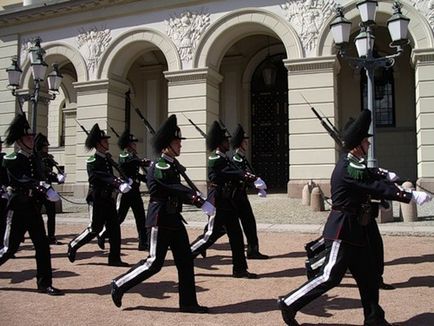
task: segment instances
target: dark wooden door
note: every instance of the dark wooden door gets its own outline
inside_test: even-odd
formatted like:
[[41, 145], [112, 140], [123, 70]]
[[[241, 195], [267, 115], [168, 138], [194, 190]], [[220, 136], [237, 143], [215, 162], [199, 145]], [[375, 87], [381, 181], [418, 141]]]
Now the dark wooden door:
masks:
[[269, 191], [286, 191], [287, 185], [289, 178], [289, 152], [288, 129], [288, 101], [287, 70], [282, 64], [283, 55], [278, 55], [270, 58], [276, 69], [276, 79], [273, 86], [266, 86], [263, 80], [262, 72], [263, 68], [267, 66], [267, 62], [263, 62], [257, 69], [252, 80], [251, 106], [252, 154], [252, 164], [257, 174], [262, 177], [267, 184]]

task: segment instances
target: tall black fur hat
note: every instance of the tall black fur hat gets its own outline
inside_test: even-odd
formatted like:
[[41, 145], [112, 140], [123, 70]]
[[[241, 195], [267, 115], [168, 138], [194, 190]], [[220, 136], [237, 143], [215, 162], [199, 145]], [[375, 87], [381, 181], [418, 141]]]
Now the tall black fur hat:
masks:
[[244, 139], [248, 139], [249, 138], [246, 134], [241, 124], [238, 124], [237, 127], [233, 133], [230, 141], [233, 148], [237, 148], [240, 147], [241, 144]]
[[41, 133], [38, 133], [35, 138], [34, 141], [34, 147], [35, 151], [41, 151], [41, 150], [44, 146], [48, 146], [50, 145], [46, 136]]
[[371, 112], [366, 109], [362, 110], [357, 119], [350, 118], [348, 122], [346, 123], [345, 128], [342, 133], [343, 145], [345, 149], [350, 150], [360, 145], [363, 139], [372, 136], [369, 132], [368, 133], [371, 121]]
[[206, 136], [206, 145], [208, 149], [208, 150], [212, 151], [218, 147], [221, 143], [229, 137], [225, 128], [222, 128], [220, 124], [216, 121], [214, 121], [209, 130]]
[[34, 133], [31, 129], [29, 124], [24, 114], [17, 114], [10, 124], [10, 125], [6, 133], [5, 143], [9, 146], [13, 144], [15, 141], [19, 140], [22, 136], [27, 135], [34, 135]]
[[96, 123], [92, 128], [89, 133], [86, 139], [85, 143], [85, 147], [89, 150], [96, 147], [97, 143], [103, 139], [108, 139], [111, 137], [107, 135], [106, 135], [104, 131], [100, 129], [98, 123]]
[[177, 120], [176, 115], [172, 114], [160, 127], [156, 132], [152, 140], [152, 144], [155, 152], [160, 153], [163, 149], [168, 147], [172, 140], [177, 139], [186, 139], [182, 136], [180, 128], [177, 125]]
[[122, 150], [124, 149], [130, 144], [134, 142], [138, 142], [138, 139], [134, 137], [134, 135], [130, 133], [130, 131], [129, 129], [125, 129], [121, 136], [119, 137], [118, 141], [118, 145]]

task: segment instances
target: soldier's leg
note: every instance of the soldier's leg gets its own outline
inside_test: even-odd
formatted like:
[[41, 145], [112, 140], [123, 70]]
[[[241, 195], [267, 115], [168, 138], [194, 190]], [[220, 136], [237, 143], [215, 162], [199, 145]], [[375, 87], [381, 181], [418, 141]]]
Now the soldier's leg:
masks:
[[4, 246], [0, 250], [0, 265], [1, 265], [14, 255], [17, 251], [26, 231], [25, 215], [25, 211], [21, 210], [19, 211], [15, 211], [10, 209], [6, 213], [6, 226], [4, 234]]
[[38, 288], [46, 288], [52, 285], [52, 278], [51, 257], [49, 244], [48, 239], [45, 232], [44, 223], [42, 217], [39, 210], [29, 210], [28, 214], [30, 215], [27, 220], [28, 225], [28, 229], [29, 235], [34, 245], [35, 249], [37, 268], [37, 284]]
[[384, 321], [384, 312], [379, 303], [379, 285], [376, 281], [378, 280], [378, 276], [377, 272], [372, 264], [370, 257], [372, 253], [370, 247], [354, 247], [353, 253], [350, 260], [349, 268], [358, 286], [363, 308], [365, 321], [365, 325], [382, 325]]
[[384, 248], [382, 238], [375, 218], [373, 218], [366, 227], [367, 231], [372, 263], [372, 267], [376, 270], [377, 274], [377, 281], [380, 286], [383, 282], [384, 264]]
[[209, 217], [206, 231], [194, 241], [191, 245], [191, 250], [193, 258], [195, 258], [201, 253], [207, 249], [216, 242], [218, 238], [222, 235], [221, 231], [223, 227], [224, 223], [224, 214], [221, 210], [217, 208], [216, 215]]
[[298, 288], [287, 295], [282, 297], [279, 301], [280, 306], [282, 310], [289, 309], [294, 312], [294, 314], [306, 305], [321, 295], [339, 284], [344, 276], [348, 266], [348, 246], [339, 240], [331, 241], [327, 241], [328, 254], [325, 258], [325, 262], [320, 273], [316, 276]]
[[150, 244], [149, 255], [146, 260], [142, 260], [129, 270], [128, 272], [117, 277], [112, 282], [112, 298], [116, 306], [120, 307], [123, 295], [126, 292], [132, 288], [160, 271], [162, 267], [168, 250], [170, 231], [157, 228], [159, 227], [152, 227], [150, 233]]
[[135, 219], [139, 242], [138, 246], [139, 250], [148, 250], [147, 239], [147, 231], [145, 225], [145, 221], [146, 217], [145, 213], [144, 204], [139, 191], [138, 191], [133, 194], [131, 201], [131, 206]]
[[6, 209], [7, 201], [6, 199], [0, 197], [0, 250], [3, 246], [3, 241], [7, 223], [6, 213]]
[[188, 235], [184, 226], [181, 230], [173, 231], [173, 234], [171, 238], [170, 246], [178, 272], [179, 286], [179, 303], [180, 307], [185, 306], [197, 306], [197, 302], [195, 284], [194, 267], [193, 258], [191, 254], [191, 248], [190, 250]]
[[108, 233], [109, 240], [110, 246], [110, 250], [108, 260], [109, 260], [109, 264], [115, 262], [121, 262], [120, 251], [121, 235], [120, 230], [120, 226], [115, 204], [114, 200], [112, 198], [108, 198], [99, 205], [97, 209], [96, 214], [104, 214], [106, 228]]
[[46, 210], [47, 218], [47, 233], [50, 243], [55, 244], [55, 217], [56, 219], [55, 203], [47, 200], [44, 203], [44, 205]]
[[233, 273], [240, 273], [246, 271], [248, 268], [244, 251], [244, 243], [243, 236], [241, 228], [239, 221], [236, 217], [236, 213], [233, 211], [224, 211], [223, 218], [229, 240], [230, 245], [232, 254]]

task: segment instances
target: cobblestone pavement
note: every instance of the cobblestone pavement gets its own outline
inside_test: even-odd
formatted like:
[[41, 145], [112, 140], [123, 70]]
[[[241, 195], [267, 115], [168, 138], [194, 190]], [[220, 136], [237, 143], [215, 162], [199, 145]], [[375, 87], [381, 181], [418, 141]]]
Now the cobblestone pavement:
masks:
[[[235, 279], [231, 277], [231, 258], [226, 236], [219, 240], [208, 252], [207, 258], [198, 258], [195, 262], [196, 283], [199, 303], [210, 307], [210, 314], [202, 315], [178, 313], [177, 274], [170, 251], [164, 267], [158, 274], [134, 288], [124, 296], [122, 309], [117, 309], [111, 301], [109, 284], [112, 279], [129, 269], [107, 266], [107, 252], [99, 249], [94, 241], [78, 251], [76, 263], [71, 264], [66, 257], [67, 243], [87, 226], [86, 206], [73, 205], [65, 202], [63, 206], [65, 213], [58, 215], [57, 235], [64, 245], [51, 246], [54, 286], [64, 289], [66, 296], [52, 297], [36, 292], [35, 276], [36, 270], [33, 247], [29, 239], [23, 243], [16, 257], [0, 267], [0, 325], [230, 325], [283, 325], [280, 313], [276, 307], [276, 298], [293, 290], [306, 281], [304, 264], [305, 256], [303, 245], [317, 236], [328, 212], [311, 212], [309, 207], [300, 206], [299, 200], [290, 200], [284, 195], [269, 195], [266, 200], [252, 196], [251, 200], [260, 226], [259, 234], [261, 250], [272, 257], [266, 261], [249, 261], [249, 270], [259, 274], [260, 278], [256, 280]], [[396, 229], [400, 224], [405, 232], [385, 232], [385, 280], [397, 287], [392, 291], [382, 291], [380, 299], [388, 320], [398, 325], [419, 326], [434, 325], [434, 277], [433, 232], [413, 232], [415, 228], [433, 229], [433, 210], [427, 210], [421, 221], [409, 223], [398, 222], [383, 224], [382, 228], [390, 225]], [[363, 325], [362, 310], [356, 285], [350, 276], [346, 276], [341, 285], [316, 300], [296, 315], [301, 325]], [[137, 251], [136, 233], [131, 216], [122, 227], [122, 259], [132, 265], [145, 258], [148, 253]], [[189, 223], [188, 230], [191, 241], [199, 234], [206, 220], [198, 210], [186, 210], [184, 214]]]

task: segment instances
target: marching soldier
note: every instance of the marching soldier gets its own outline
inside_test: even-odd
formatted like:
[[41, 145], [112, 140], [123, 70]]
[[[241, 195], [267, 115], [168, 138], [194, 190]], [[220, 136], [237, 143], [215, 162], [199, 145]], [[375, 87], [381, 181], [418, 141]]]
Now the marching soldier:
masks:
[[5, 153], [2, 152], [2, 146], [3, 142], [0, 136], [0, 249], [3, 248], [3, 240], [4, 234], [6, 227], [6, 213], [5, 213], [7, 201], [7, 194], [6, 189], [8, 182], [7, 172], [3, 164], [4, 160]]
[[15, 144], [18, 150], [4, 157], [4, 165], [7, 171], [9, 182], [8, 188], [9, 198], [7, 206], [7, 225], [4, 237], [4, 246], [0, 251], [0, 266], [15, 254], [27, 230], [35, 248], [35, 255], [37, 266], [37, 287], [39, 292], [55, 296], [64, 294], [52, 286], [52, 278], [51, 257], [49, 244], [40, 210], [40, 201], [46, 198], [55, 201], [59, 199], [57, 193], [45, 183], [40, 181], [42, 177], [41, 170], [42, 162], [33, 154], [34, 134], [31, 130], [27, 120], [24, 115], [20, 114], [14, 118], [9, 127], [5, 141], [7, 145]]
[[[35, 155], [38, 156], [42, 161], [42, 167], [43, 181], [50, 185], [54, 182], [61, 184], [65, 182], [65, 176], [62, 172], [57, 174], [52, 170], [57, 164], [52, 155], [48, 153], [48, 149], [49, 143], [47, 137], [41, 133], [38, 133], [35, 138], [35, 147], [34, 145]], [[51, 244], [57, 245], [62, 244], [55, 238], [56, 210], [56, 203], [45, 199], [41, 203], [45, 208], [47, 216], [47, 230], [49, 242]]]
[[[243, 229], [247, 239], [247, 259], [267, 259], [270, 257], [259, 252], [259, 246], [256, 222], [251, 205], [248, 198], [246, 188], [250, 185], [243, 181], [239, 183], [236, 192], [236, 206]], [[232, 158], [233, 163], [246, 173], [255, 174], [251, 165], [245, 155], [248, 143], [246, 135], [242, 126], [239, 123], [231, 139], [231, 144], [235, 152]], [[265, 192], [265, 183], [262, 184], [259, 194], [263, 196]], [[255, 181], [257, 185], [259, 183]]]
[[224, 227], [228, 235], [232, 253], [233, 271], [233, 277], [240, 278], [257, 278], [256, 274], [247, 271], [248, 267], [244, 250], [244, 244], [242, 231], [239, 222], [237, 214], [237, 204], [234, 200], [234, 194], [240, 182], [252, 182], [256, 180], [255, 176], [238, 168], [232, 164], [226, 154], [229, 149], [229, 141], [226, 133], [226, 129], [221, 128], [218, 122], [215, 120], [208, 133], [206, 138], [207, 146], [211, 153], [208, 160], [208, 177], [210, 184], [208, 192], [208, 196], [216, 208], [216, 216], [210, 216], [206, 227], [203, 234], [192, 243], [191, 247], [193, 258], [206, 251], [218, 238], [222, 236]]
[[[125, 175], [133, 181], [131, 186], [132, 188], [129, 192], [124, 194], [120, 193], [117, 199], [117, 211], [120, 224], [122, 224], [125, 219], [129, 209], [133, 210], [139, 240], [138, 249], [143, 251], [148, 249], [147, 237], [145, 223], [145, 215], [144, 204], [140, 192], [140, 182], [146, 182], [146, 175], [140, 173], [140, 168], [144, 169], [144, 168], [149, 166], [150, 161], [146, 159], [140, 159], [137, 155], [136, 142], [139, 140], [126, 129], [118, 140], [118, 145], [122, 151], [119, 156], [119, 165]], [[98, 243], [103, 250], [103, 243], [106, 236], [106, 232], [105, 229], [99, 236]]]
[[119, 191], [126, 194], [131, 188], [128, 182], [117, 177], [113, 173], [113, 161], [109, 152], [109, 146], [108, 139], [111, 137], [106, 135], [104, 131], [100, 130], [99, 125], [95, 124], [87, 136], [85, 143], [86, 150], [96, 149], [95, 154], [89, 157], [86, 162], [89, 179], [89, 191], [86, 199], [90, 207], [91, 221], [90, 225], [80, 234], [71, 241], [68, 246], [68, 257], [71, 262], [75, 262], [76, 253], [79, 248], [92, 240], [106, 226], [108, 234], [110, 246], [110, 251], [108, 261], [108, 265], [121, 267], [129, 265], [121, 260], [120, 251], [120, 227], [117, 215], [115, 201], [113, 195], [114, 191]]
[[180, 183], [180, 175], [185, 169], [175, 158], [180, 155], [182, 137], [175, 115], [171, 115], [156, 133], [153, 139], [153, 146], [156, 152], [161, 153], [161, 157], [149, 168], [147, 183], [150, 195], [146, 225], [150, 230], [150, 245], [148, 258], [141, 261], [129, 271], [113, 280], [111, 293], [114, 304], [119, 308], [122, 304], [122, 296], [130, 289], [160, 271], [162, 267], [169, 247], [171, 248], [175, 264], [178, 270], [179, 284], [179, 303], [181, 312], [198, 313], [208, 313], [208, 308], [197, 304], [193, 259], [191, 255], [188, 236], [181, 213], [183, 203], [192, 204], [201, 208], [206, 201], [193, 190]]
[[370, 144], [368, 138], [372, 136], [368, 132], [371, 119], [371, 114], [369, 110], [363, 110], [357, 119], [347, 126], [343, 133], [343, 138], [348, 154], [341, 157], [332, 174], [331, 181], [331, 189], [333, 206], [323, 232], [326, 249], [325, 262], [319, 273], [303, 285], [289, 294], [278, 299], [278, 304], [284, 320], [287, 325], [299, 325], [295, 319], [295, 315], [299, 310], [319, 296], [340, 283], [348, 268], [355, 279], [359, 289], [364, 315], [364, 325], [390, 325], [385, 319], [384, 312], [379, 303], [379, 284], [377, 280], [377, 273], [370, 258], [371, 254], [365, 227], [371, 218], [370, 198], [394, 200], [408, 203], [412, 200], [421, 205], [432, 198], [427, 193], [416, 191], [406, 191], [394, 184], [370, 177], [364, 161]]

